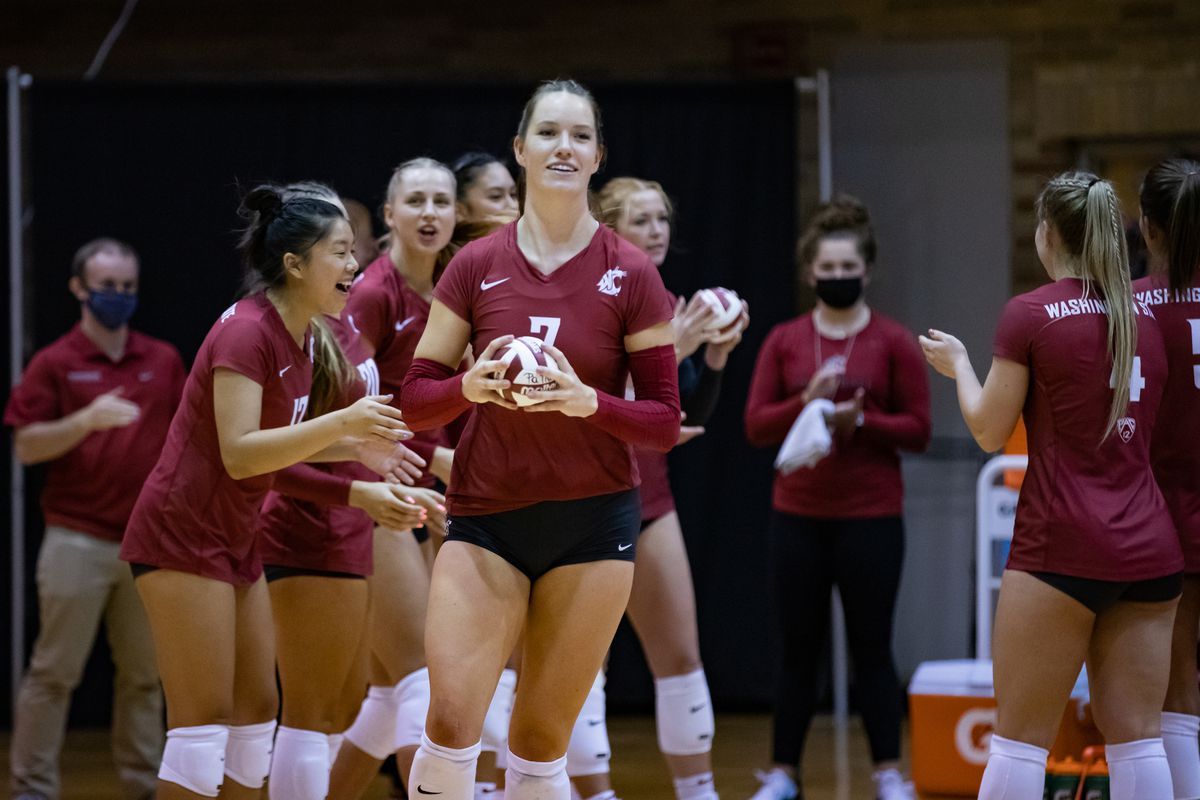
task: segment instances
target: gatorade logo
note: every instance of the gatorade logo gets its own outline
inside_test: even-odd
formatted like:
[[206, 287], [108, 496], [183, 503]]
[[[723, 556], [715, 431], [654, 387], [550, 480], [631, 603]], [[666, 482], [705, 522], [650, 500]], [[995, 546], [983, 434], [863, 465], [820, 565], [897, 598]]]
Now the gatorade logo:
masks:
[[985, 766], [988, 759], [991, 735], [996, 722], [996, 708], [977, 708], [966, 711], [960, 718], [955, 727], [954, 738], [956, 749], [963, 761], [976, 766]]

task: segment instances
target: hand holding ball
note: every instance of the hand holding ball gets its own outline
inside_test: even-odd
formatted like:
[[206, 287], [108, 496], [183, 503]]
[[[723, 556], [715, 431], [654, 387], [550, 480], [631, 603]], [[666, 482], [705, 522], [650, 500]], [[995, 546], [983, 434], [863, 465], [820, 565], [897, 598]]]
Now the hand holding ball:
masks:
[[721, 341], [735, 334], [742, 322], [744, 307], [743, 302], [735, 291], [720, 287], [697, 291], [697, 296], [712, 309], [712, 319], [704, 331], [711, 337], [710, 341]]
[[542, 340], [532, 336], [522, 336], [499, 348], [493, 357], [505, 365], [505, 371], [494, 373], [493, 377], [509, 381], [511, 385], [508, 389], [498, 391], [502, 398], [523, 407], [542, 403], [544, 399], [537, 396], [542, 392], [557, 389], [557, 383], [538, 374], [537, 368], [547, 366], [556, 368], [560, 366], [544, 351]]

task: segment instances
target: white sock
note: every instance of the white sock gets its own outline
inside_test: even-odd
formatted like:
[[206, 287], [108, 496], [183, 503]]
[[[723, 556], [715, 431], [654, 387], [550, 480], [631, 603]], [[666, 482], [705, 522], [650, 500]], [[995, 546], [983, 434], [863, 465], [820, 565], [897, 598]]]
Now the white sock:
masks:
[[1163, 712], [1161, 729], [1164, 747], [1170, 769], [1176, 800], [1194, 800], [1200, 797], [1200, 717], [1191, 715], [1171, 712]]
[[1046, 764], [1049, 751], [1038, 746], [1006, 739], [994, 734], [991, 739], [990, 752], [977, 800], [1036, 800], [1044, 794]]
[[1105, 753], [1110, 775], [1110, 800], [1172, 800], [1174, 795], [1166, 752], [1161, 737], [1117, 744], [1106, 745]]
[[431, 741], [427, 735], [422, 735], [421, 744], [415, 756], [408, 783], [408, 787], [415, 787], [412, 796], [440, 795], [436, 800], [473, 800], [476, 765], [480, 751], [479, 742], [467, 748], [456, 749], [442, 746]]
[[336, 761], [345, 735], [341, 733], [328, 734], [329, 760], [330, 770]]
[[615, 800], [616, 796], [615, 790], [610, 789], [601, 792], [588, 798], [581, 798], [581, 800]]
[[510, 750], [508, 754], [508, 766], [506, 772], [506, 787], [505, 791], [507, 800], [570, 800], [571, 786], [566, 770], [566, 755], [551, 762], [537, 762], [525, 760], [514, 754]]
[[716, 791], [712, 771], [680, 778], [674, 778], [673, 783], [677, 800], [718, 800], [718, 795]]
[[325, 800], [329, 790], [329, 739], [325, 733], [280, 726], [277, 731], [268, 786], [269, 800]]
[[474, 783], [474, 796], [475, 800], [495, 800], [497, 791], [497, 786], [495, 782], [480, 782], [478, 781]]

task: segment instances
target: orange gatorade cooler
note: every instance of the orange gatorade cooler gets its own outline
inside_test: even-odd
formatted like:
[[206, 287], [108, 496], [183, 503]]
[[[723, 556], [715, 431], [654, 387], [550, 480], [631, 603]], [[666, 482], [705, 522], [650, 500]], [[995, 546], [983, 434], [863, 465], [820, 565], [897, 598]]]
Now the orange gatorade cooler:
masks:
[[[976, 797], [987, 759], [996, 712], [990, 660], [927, 661], [919, 666], [909, 686], [910, 719], [912, 739], [912, 777], [917, 790], [925, 794]], [[1086, 681], [1081, 677], [1064, 712], [1063, 724], [1051, 757], [1062, 759], [1071, 756], [1078, 759], [1086, 745], [1099, 741], [1097, 733], [1081, 712], [1088, 696]]]

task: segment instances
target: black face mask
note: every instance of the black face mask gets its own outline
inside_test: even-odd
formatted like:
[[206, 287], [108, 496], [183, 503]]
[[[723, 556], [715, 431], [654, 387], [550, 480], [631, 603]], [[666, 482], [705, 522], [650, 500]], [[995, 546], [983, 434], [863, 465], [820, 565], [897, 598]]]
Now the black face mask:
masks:
[[840, 309], [847, 308], [855, 304], [863, 294], [863, 277], [854, 278], [826, 279], [817, 279], [815, 287], [815, 292], [818, 298], [830, 307]]

